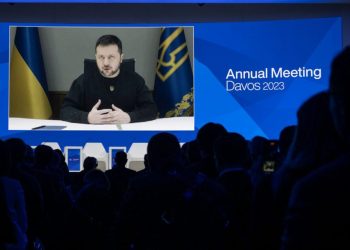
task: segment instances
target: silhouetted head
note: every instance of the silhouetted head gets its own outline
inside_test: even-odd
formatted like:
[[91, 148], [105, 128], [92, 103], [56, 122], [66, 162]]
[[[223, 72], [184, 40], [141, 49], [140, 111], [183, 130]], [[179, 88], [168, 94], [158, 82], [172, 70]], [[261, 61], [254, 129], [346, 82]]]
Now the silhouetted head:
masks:
[[314, 165], [318, 165], [323, 164], [332, 159], [338, 153], [339, 145], [338, 134], [337, 136], [336, 130], [332, 121], [331, 114], [329, 110], [329, 94], [326, 92], [322, 92], [313, 96], [302, 104], [297, 113], [298, 123], [295, 138], [291, 148], [290, 155], [288, 156], [289, 160], [294, 160], [301, 157], [305, 160], [306, 159]]
[[221, 168], [232, 165], [231, 167], [234, 165], [245, 168], [250, 168], [250, 158], [248, 144], [244, 137], [237, 133], [229, 133], [218, 138], [214, 144], [214, 158], [216, 162], [216, 165], [219, 171], [224, 170]]
[[282, 156], [286, 156], [291, 145], [294, 139], [294, 138], [296, 131], [296, 126], [294, 125], [290, 126], [288, 126], [282, 129], [279, 136], [279, 151]]
[[96, 169], [98, 165], [97, 159], [94, 157], [93, 157], [90, 156], [85, 158], [83, 163], [83, 167], [85, 171], [89, 171], [93, 169]]
[[270, 153], [270, 146], [269, 141], [267, 138], [260, 136], [256, 136], [251, 140], [250, 145], [250, 149], [251, 157], [253, 161], [256, 161], [260, 159], [264, 159], [268, 157]]
[[350, 145], [350, 130], [349, 132], [350, 124], [350, 46], [347, 46], [341, 53], [337, 55], [333, 61], [331, 69], [330, 84], [330, 108], [334, 122], [338, 132], [343, 139]]
[[8, 148], [9, 148], [12, 160], [13, 163], [16, 164], [24, 161], [26, 153], [26, 145], [22, 139], [18, 138], [11, 138], [7, 140], [6, 139], [5, 143]]
[[123, 151], [119, 151], [117, 152], [116, 153], [114, 159], [115, 163], [117, 167], [121, 167], [124, 168], [128, 160], [127, 157], [127, 153]]
[[64, 155], [60, 149], [55, 149], [54, 152], [57, 153], [57, 154], [59, 157], [60, 162], [65, 162], [65, 158]]
[[187, 161], [188, 164], [193, 164], [191, 163], [199, 162], [201, 158], [198, 143], [196, 140], [192, 140], [194, 141], [190, 141], [183, 144], [181, 148], [182, 154]]
[[26, 147], [24, 160], [26, 163], [33, 164], [34, 160], [34, 151], [32, 147], [26, 144]]
[[179, 142], [177, 138], [173, 135], [169, 133], [163, 132], [153, 136], [148, 143], [147, 150], [147, 157], [148, 163], [151, 169], [151, 171], [166, 172], [173, 170], [177, 168], [180, 161], [181, 155], [181, 151]]
[[53, 158], [53, 150], [50, 146], [44, 145], [39, 145], [35, 148], [34, 153], [34, 159], [36, 166], [41, 167], [49, 167], [52, 162]]
[[227, 133], [227, 131], [221, 124], [213, 123], [208, 123], [204, 125], [204, 126], [199, 129], [196, 140], [198, 141], [198, 143], [202, 156], [213, 156], [213, 145], [217, 138]]

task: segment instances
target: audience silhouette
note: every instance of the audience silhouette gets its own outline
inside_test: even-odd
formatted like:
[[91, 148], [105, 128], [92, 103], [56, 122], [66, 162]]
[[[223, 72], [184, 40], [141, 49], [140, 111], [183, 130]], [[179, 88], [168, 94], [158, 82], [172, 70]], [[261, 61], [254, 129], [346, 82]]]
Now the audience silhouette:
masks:
[[83, 170], [80, 172], [76, 173], [72, 179], [72, 182], [71, 189], [73, 193], [74, 194], [75, 194], [83, 187], [84, 183], [84, 178], [87, 173], [92, 170], [97, 168], [98, 164], [97, 158], [89, 156], [85, 158], [83, 164]]
[[[348, 238], [350, 231], [349, 227], [350, 223], [348, 196], [350, 192], [350, 187], [348, 179], [350, 175], [350, 156], [349, 152], [350, 138], [350, 134], [349, 130], [350, 126], [350, 91], [349, 87], [350, 77], [349, 64], [350, 66], [350, 47], [347, 47], [335, 58], [332, 64], [330, 82], [330, 101], [329, 105], [335, 127], [341, 142], [338, 150], [331, 151], [329, 154], [323, 151], [319, 153], [314, 151], [312, 156], [313, 162], [318, 168], [297, 182], [294, 187], [290, 196], [287, 212], [285, 218], [285, 222], [284, 233], [282, 239], [281, 249], [350, 249]], [[330, 148], [333, 149], [332, 140], [323, 143], [330, 143]], [[322, 161], [316, 161], [317, 156]], [[329, 133], [329, 131], [321, 131], [324, 133]]]
[[249, 141], [239, 134], [227, 131], [221, 124], [207, 123], [199, 129], [195, 140], [184, 143], [181, 148], [177, 137], [170, 133], [157, 133], [150, 138], [144, 158], [145, 169], [137, 172], [127, 168], [128, 154], [120, 150], [115, 155], [113, 168], [105, 172], [98, 169], [98, 160], [93, 157], [85, 158], [82, 171], [78, 173], [69, 172], [62, 152], [45, 145], [38, 145], [34, 150], [21, 139], [11, 138], [0, 142], [0, 249], [39, 250], [82, 249], [86, 250], [133, 249], [205, 249], [269, 250], [316, 249], [350, 249], [350, 208], [347, 198], [350, 192], [350, 92], [350, 47], [346, 47], [334, 60], [332, 64], [329, 91], [317, 93], [303, 103], [297, 113], [297, 124], [284, 128], [276, 142], [258, 135]]
[[227, 212], [230, 224], [226, 229], [228, 235], [226, 244], [228, 249], [244, 249], [248, 242], [249, 222], [249, 218], [251, 209], [252, 193], [252, 186], [249, 171], [251, 167], [251, 159], [248, 144], [244, 137], [236, 133], [227, 133], [227, 134], [219, 137], [214, 144], [214, 160], [219, 174], [217, 179], [218, 183], [222, 185], [228, 194], [229, 202], [229, 208]]
[[1, 205], [0, 208], [1, 228], [0, 247], [3, 249], [26, 249], [27, 241], [27, 218], [24, 195], [23, 189], [19, 181], [10, 177], [11, 165], [11, 158], [10, 153], [4, 141], [0, 141], [0, 157], [1, 161], [0, 168], [0, 201]]
[[281, 166], [283, 163], [287, 155], [294, 138], [296, 131], [296, 127], [295, 125], [291, 125], [284, 128], [280, 133], [279, 139], [278, 142], [279, 153], [278, 158], [277, 168]]
[[127, 161], [128, 161], [127, 157], [127, 153], [123, 151], [117, 151], [114, 158], [115, 166], [114, 164], [111, 170], [107, 170], [105, 173], [109, 180], [111, 185], [110, 193], [113, 198], [115, 205], [115, 206], [119, 207], [121, 201], [125, 192], [126, 192], [129, 182], [130, 179], [136, 175], [136, 172], [127, 168], [126, 167]]
[[199, 129], [196, 140], [197, 141], [200, 154], [200, 160], [194, 163], [192, 167], [197, 171], [201, 172], [210, 178], [215, 179], [218, 174], [215, 165], [213, 155], [213, 146], [216, 139], [222, 135], [226, 134], [227, 130], [220, 124], [214, 123], [208, 123]]

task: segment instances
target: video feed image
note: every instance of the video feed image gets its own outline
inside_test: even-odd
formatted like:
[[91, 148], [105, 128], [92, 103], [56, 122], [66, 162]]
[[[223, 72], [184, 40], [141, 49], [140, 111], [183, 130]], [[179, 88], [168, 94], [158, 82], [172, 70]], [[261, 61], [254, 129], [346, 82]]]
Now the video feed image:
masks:
[[10, 42], [9, 85], [9, 130], [31, 130], [39, 127], [43, 130], [136, 130], [140, 131], [155, 130], [194, 130], [194, 88], [193, 63], [193, 26], [121, 27], [29, 26], [10, 26], [9, 31]]

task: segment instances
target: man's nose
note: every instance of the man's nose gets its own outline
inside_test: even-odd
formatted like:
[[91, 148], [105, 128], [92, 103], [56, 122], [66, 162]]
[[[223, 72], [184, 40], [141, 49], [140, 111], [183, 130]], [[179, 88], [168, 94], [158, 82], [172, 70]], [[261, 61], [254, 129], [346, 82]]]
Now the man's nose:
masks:
[[103, 63], [104, 65], [108, 65], [109, 63], [109, 59], [108, 58], [104, 58]]

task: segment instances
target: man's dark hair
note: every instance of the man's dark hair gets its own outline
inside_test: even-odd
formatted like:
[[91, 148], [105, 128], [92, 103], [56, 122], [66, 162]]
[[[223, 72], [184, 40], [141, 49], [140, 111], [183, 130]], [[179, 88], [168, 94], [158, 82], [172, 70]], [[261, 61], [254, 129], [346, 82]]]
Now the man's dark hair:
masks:
[[96, 158], [94, 157], [88, 156], [90, 157], [86, 157], [83, 163], [83, 166], [84, 170], [88, 171], [93, 169], [97, 168], [98, 163]]
[[232, 164], [239, 164], [240, 167], [249, 168], [251, 163], [250, 158], [249, 150], [247, 142], [243, 136], [237, 133], [228, 133], [224, 134], [216, 139], [213, 146], [214, 155], [217, 160], [219, 164], [219, 171], [222, 171], [222, 165], [227, 163]]
[[127, 153], [123, 151], [119, 151], [117, 152], [116, 153], [114, 159], [116, 166], [116, 167], [120, 167], [124, 168], [128, 160], [127, 157]]
[[165, 172], [170, 171], [175, 169], [173, 168], [181, 167], [176, 165], [178, 162], [181, 152], [180, 144], [176, 136], [172, 134], [166, 132], [162, 132], [157, 134], [153, 136], [148, 143], [147, 150], [147, 155], [148, 163], [152, 171], [156, 171]]
[[17, 164], [19, 162], [20, 162], [24, 161], [26, 153], [26, 145], [24, 141], [22, 139], [18, 138], [11, 138], [5, 141], [6, 145], [10, 151], [11, 157], [12, 160], [14, 164]]
[[122, 53], [122, 43], [120, 39], [117, 36], [108, 34], [109, 35], [104, 35], [99, 38], [98, 39], [95, 46], [95, 51], [98, 46], [104, 46], [113, 45], [117, 45], [119, 52]]
[[281, 130], [279, 137], [279, 150], [280, 152], [283, 157], [287, 155], [289, 149], [293, 141], [295, 135], [296, 129], [296, 125], [289, 125], [291, 126], [287, 126]]
[[34, 159], [36, 163], [37, 167], [48, 167], [51, 162], [52, 162], [53, 158], [53, 150], [50, 146], [44, 145], [39, 145], [35, 148], [34, 153]]
[[209, 122], [200, 128], [197, 134], [196, 140], [197, 140], [199, 147], [200, 150], [207, 155], [213, 155], [213, 147], [214, 143], [217, 138], [226, 134], [227, 134], [227, 131], [223, 125], [216, 123]]

